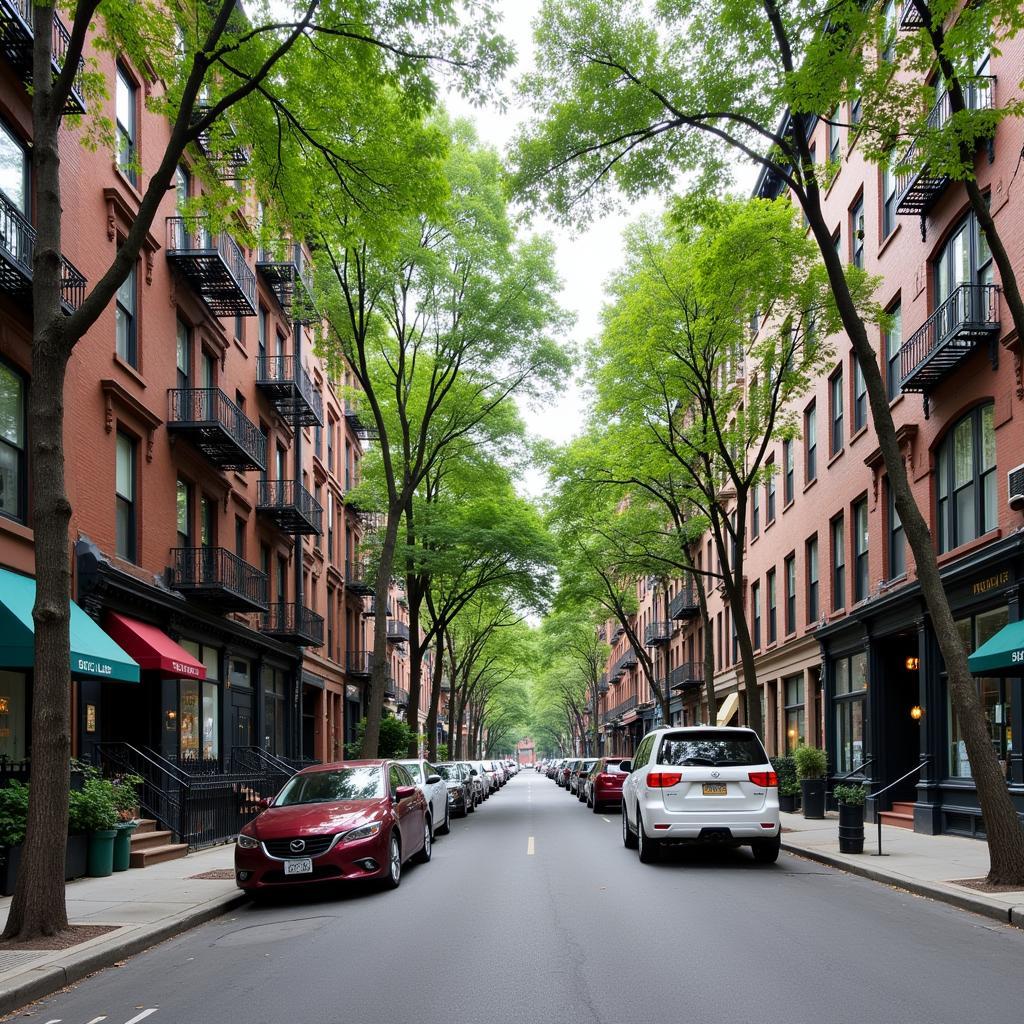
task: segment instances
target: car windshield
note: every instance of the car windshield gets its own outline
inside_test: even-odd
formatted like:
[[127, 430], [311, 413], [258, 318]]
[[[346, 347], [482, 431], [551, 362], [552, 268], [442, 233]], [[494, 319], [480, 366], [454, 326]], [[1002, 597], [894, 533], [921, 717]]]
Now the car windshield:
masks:
[[415, 782], [419, 783], [423, 781], [422, 766], [420, 763], [416, 762], [398, 762], [403, 765], [412, 777]]
[[581, 772], [588, 772], [597, 763], [593, 760], [588, 760], [583, 762], [580, 768]]
[[383, 796], [382, 777], [378, 766], [362, 766], [299, 774], [289, 781], [274, 802], [275, 806], [376, 799]]
[[663, 739], [656, 763], [677, 766], [693, 766], [700, 765], [720, 767], [725, 766], [756, 765], [767, 763], [767, 756], [755, 734], [708, 730], [689, 734], [667, 734]]
[[437, 766], [437, 771], [441, 778], [447, 781], [461, 781], [462, 776], [460, 768], [456, 765], [450, 765], [442, 764]]

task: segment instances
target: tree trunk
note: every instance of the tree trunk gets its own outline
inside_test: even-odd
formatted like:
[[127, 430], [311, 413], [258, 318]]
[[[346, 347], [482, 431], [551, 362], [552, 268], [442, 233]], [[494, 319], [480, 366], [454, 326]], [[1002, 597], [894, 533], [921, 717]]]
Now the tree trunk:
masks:
[[417, 744], [416, 735], [419, 731], [418, 717], [422, 675], [422, 653], [419, 638], [419, 623], [423, 597], [423, 593], [412, 563], [412, 556], [416, 542], [413, 513], [413, 503], [411, 495], [405, 506], [406, 541], [408, 556], [406, 571], [406, 592], [409, 608], [409, 643], [410, 659], [409, 698], [406, 710], [406, 720], [412, 734], [407, 752], [408, 757], [413, 758], [417, 756]]
[[[444, 645], [442, 632], [438, 630], [436, 638], [437, 652], [432, 670], [430, 701], [426, 726], [428, 735], [428, 748], [433, 759], [437, 754], [437, 726], [439, 718], [439, 708], [443, 674], [443, 655]], [[454, 759], [450, 717], [451, 713], [451, 696], [449, 706], [449, 758]]]

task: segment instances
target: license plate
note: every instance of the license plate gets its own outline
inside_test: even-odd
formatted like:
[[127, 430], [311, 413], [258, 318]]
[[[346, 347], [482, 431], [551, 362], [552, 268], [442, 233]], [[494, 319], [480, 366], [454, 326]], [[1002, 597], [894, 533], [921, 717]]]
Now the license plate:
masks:
[[285, 861], [284, 868], [285, 875], [296, 875], [312, 873], [313, 869], [311, 857], [301, 859]]
[[727, 795], [727, 785], [724, 783], [703, 783], [703, 795], [708, 796], [723, 796]]

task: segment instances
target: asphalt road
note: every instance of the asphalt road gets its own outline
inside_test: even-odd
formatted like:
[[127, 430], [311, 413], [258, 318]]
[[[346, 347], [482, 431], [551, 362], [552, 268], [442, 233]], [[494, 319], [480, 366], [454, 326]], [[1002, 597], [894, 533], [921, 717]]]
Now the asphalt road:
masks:
[[622, 845], [617, 814], [594, 815], [551, 782], [527, 770], [436, 844], [432, 863], [408, 867], [399, 890], [331, 892], [246, 908], [177, 938], [30, 1008], [32, 1022], [72, 1024], [476, 1024], [493, 1021], [520, 1024], [746, 1024], [900, 1024], [1021, 1020], [1024, 1004], [1024, 931], [785, 855], [773, 866], [756, 866], [747, 851], [683, 852], [656, 866], [643, 866]]

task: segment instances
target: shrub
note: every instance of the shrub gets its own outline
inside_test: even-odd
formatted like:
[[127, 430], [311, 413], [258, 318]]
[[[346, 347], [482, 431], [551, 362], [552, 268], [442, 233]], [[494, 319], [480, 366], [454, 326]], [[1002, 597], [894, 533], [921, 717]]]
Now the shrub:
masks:
[[437, 746], [437, 760], [443, 762], [449, 760], [449, 746], [445, 743], [439, 743]]
[[792, 756], [781, 756], [769, 759], [778, 777], [779, 791], [780, 795], [795, 795], [801, 792], [797, 775], [796, 764]]
[[[390, 716], [385, 716], [380, 722], [377, 756], [383, 758], [406, 758], [411, 741], [415, 738], [406, 721]], [[349, 758], [359, 758], [366, 727], [365, 717], [358, 723], [356, 740], [346, 745], [346, 753]]]
[[9, 847], [21, 844], [24, 840], [27, 822], [29, 791], [28, 786], [13, 779], [6, 787], [0, 790], [0, 846]]
[[112, 782], [101, 777], [96, 769], [90, 767], [86, 773], [85, 781], [81, 789], [70, 794], [69, 825], [72, 832], [92, 832], [113, 829], [119, 820], [116, 788]]
[[859, 784], [852, 785], [838, 785], [834, 788], [833, 795], [839, 803], [854, 806], [862, 806], [865, 802], [867, 791], [863, 785]]
[[113, 780], [114, 796], [115, 805], [119, 820], [124, 821], [134, 820], [135, 812], [138, 807], [138, 788], [142, 785], [143, 779], [136, 775], [124, 775]]
[[793, 755], [799, 780], [823, 779], [827, 769], [827, 759], [826, 752], [821, 749], [804, 745], [796, 747]]

